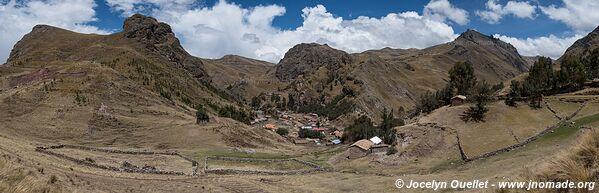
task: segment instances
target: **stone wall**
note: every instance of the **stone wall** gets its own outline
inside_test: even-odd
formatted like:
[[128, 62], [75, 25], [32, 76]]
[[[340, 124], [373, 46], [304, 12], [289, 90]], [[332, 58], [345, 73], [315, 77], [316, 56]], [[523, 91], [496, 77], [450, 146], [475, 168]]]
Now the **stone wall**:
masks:
[[[266, 159], [246, 158], [226, 157], [222, 157], [210, 156], [205, 158], [204, 173], [217, 174], [223, 175], [238, 174], [245, 175], [243, 174], [270, 175], [298, 175], [305, 174], [318, 171], [323, 171], [325, 170], [316, 164], [294, 158], [288, 159]], [[311, 169], [297, 170], [291, 170], [287, 171], [283, 170], [253, 170], [231, 169], [220, 168], [210, 169], [208, 166], [208, 160], [219, 160], [232, 161], [243, 162], [266, 163], [271, 163], [290, 162], [290, 161], [299, 163], [305, 165]]]
[[512, 150], [526, 145], [531, 142], [536, 140], [540, 137], [552, 131], [568, 121], [574, 117], [585, 107], [587, 103], [585, 102], [574, 112], [568, 116], [565, 117], [560, 120], [557, 124], [550, 126], [542, 131], [533, 136], [532, 136], [525, 140], [519, 143], [503, 148], [483, 154], [478, 156], [470, 157], [465, 156], [464, 162], [465, 160], [466, 162], [475, 160], [490, 157], [499, 154], [499, 153], [508, 152]]
[[554, 114], [554, 116], [560, 120], [557, 124], [550, 126], [546, 128], [542, 131], [530, 137], [523, 141], [510, 146], [498, 149], [478, 156], [470, 157], [463, 151], [458, 133], [454, 129], [447, 127], [441, 126], [437, 124], [432, 122], [422, 123], [416, 123], [417, 126], [424, 127], [429, 127], [444, 130], [448, 130], [455, 133], [456, 135], [457, 144], [459, 149], [462, 160], [467, 162], [475, 160], [489, 157], [521, 147], [531, 142], [536, 140], [540, 137], [555, 129], [563, 124], [567, 122], [574, 117], [586, 106], [587, 102], [585, 102], [573, 113], [565, 117], [561, 117], [551, 108], [546, 103], [546, 107]]
[[[119, 172], [138, 173], [162, 174], [166, 175], [191, 175], [193, 176], [197, 174], [197, 168], [198, 164], [197, 161], [182, 155], [177, 152], [165, 152], [143, 151], [118, 150], [116, 149], [106, 149], [90, 147], [76, 145], [62, 144], [51, 146], [46, 147], [40, 146], [35, 149], [38, 152], [58, 157], [67, 160], [71, 161], [77, 164], [91, 167]], [[51, 151], [53, 149], [59, 149], [61, 148], [80, 149], [80, 150], [101, 152], [108, 153], [124, 154], [137, 155], [166, 155], [177, 156], [190, 162], [191, 162], [191, 172], [188, 174], [183, 173], [185, 172], [169, 171], [165, 171], [152, 168], [132, 166], [133, 167], [123, 167], [121, 168], [113, 166], [100, 164], [83, 159], [79, 159], [63, 154]]]

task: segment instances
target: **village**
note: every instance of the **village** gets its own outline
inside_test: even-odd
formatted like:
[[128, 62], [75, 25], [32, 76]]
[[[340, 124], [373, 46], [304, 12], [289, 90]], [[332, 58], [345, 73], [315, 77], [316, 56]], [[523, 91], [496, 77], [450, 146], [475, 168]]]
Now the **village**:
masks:
[[[278, 134], [284, 137], [295, 145], [300, 145], [310, 147], [343, 145], [343, 134], [344, 132], [342, 127], [333, 123], [326, 118], [314, 113], [292, 113], [285, 111], [277, 111], [275, 116], [266, 114], [259, 110], [254, 112], [256, 117], [250, 124], [256, 128], [269, 130]], [[390, 145], [384, 144], [382, 139], [377, 136], [367, 139], [359, 140], [351, 144], [347, 144], [351, 153], [349, 159], [353, 159], [365, 156], [371, 153], [386, 153]]]

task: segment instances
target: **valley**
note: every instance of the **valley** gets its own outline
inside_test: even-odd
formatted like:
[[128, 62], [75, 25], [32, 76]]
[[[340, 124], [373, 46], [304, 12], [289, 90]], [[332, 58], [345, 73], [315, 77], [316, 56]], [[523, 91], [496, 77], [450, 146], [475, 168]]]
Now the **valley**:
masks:
[[[0, 192], [435, 192], [427, 189], [397, 189], [396, 179], [423, 181], [488, 180], [492, 182], [521, 181], [550, 176], [552, 164], [573, 152], [592, 152], [599, 147], [584, 146], [583, 139], [593, 140], [599, 126], [599, 90], [592, 73], [581, 80], [578, 75], [587, 73], [583, 65], [596, 65], [593, 52], [596, 30], [575, 44], [558, 60], [521, 56], [512, 45], [474, 30], [467, 30], [451, 42], [422, 49], [397, 49], [387, 48], [356, 53], [347, 53], [324, 44], [304, 43], [292, 47], [278, 64], [232, 55], [217, 59], [196, 58], [185, 51], [169, 25], [139, 13], [126, 18], [122, 31], [107, 35], [82, 34], [46, 25], [38, 25], [15, 45], [6, 64], [0, 67]], [[520, 189], [447, 189], [442, 192], [524, 192]], [[590, 171], [586, 180], [597, 180], [596, 165], [580, 169]], [[483, 118], [478, 120], [472, 112], [481, 109]]]

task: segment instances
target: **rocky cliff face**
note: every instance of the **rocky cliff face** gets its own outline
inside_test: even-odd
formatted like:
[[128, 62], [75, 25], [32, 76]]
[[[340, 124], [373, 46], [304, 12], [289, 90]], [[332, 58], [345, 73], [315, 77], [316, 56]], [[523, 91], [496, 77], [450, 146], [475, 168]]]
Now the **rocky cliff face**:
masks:
[[332, 48], [327, 45], [321, 45], [313, 43], [309, 44], [302, 43], [295, 46], [288, 51], [280, 62], [276, 69], [276, 75], [279, 79], [284, 81], [294, 79], [301, 75], [313, 73], [319, 68], [326, 68], [329, 72], [328, 76], [336, 76], [339, 69], [346, 65], [351, 63], [352, 59], [348, 53], [338, 50]]
[[159, 22], [154, 18], [145, 16], [140, 14], [135, 14], [125, 20], [122, 33], [124, 38], [131, 39], [143, 44], [147, 48], [158, 53], [158, 54], [167, 58], [177, 66], [183, 68], [189, 72], [195, 77], [202, 81], [208, 81], [207, 74], [203, 68], [202, 61], [188, 54], [182, 46], [169, 25], [165, 23]]

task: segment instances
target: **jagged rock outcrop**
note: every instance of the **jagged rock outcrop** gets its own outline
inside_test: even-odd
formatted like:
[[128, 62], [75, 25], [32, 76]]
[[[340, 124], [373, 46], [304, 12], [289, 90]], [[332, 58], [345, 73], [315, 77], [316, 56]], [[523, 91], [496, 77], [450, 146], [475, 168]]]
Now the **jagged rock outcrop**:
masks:
[[200, 80], [210, 82], [207, 78], [207, 74], [202, 67], [203, 66], [202, 61], [197, 58], [191, 56], [182, 46], [169, 25], [162, 22], [158, 22], [155, 18], [146, 16], [139, 14], [134, 14], [125, 20], [122, 33], [124, 38], [133, 39], [146, 46], [146, 48], [156, 51], [161, 55], [168, 58], [168, 60], [183, 68], [193, 75], [196, 78]]
[[295, 46], [288, 51], [280, 62], [276, 69], [276, 76], [281, 80], [289, 80], [297, 78], [300, 75], [311, 73], [322, 67], [326, 68], [329, 72], [329, 76], [335, 77], [339, 69], [345, 65], [350, 64], [352, 60], [349, 54], [345, 52], [331, 48], [327, 45], [322, 45], [314, 43], [307, 44], [303, 43]]

